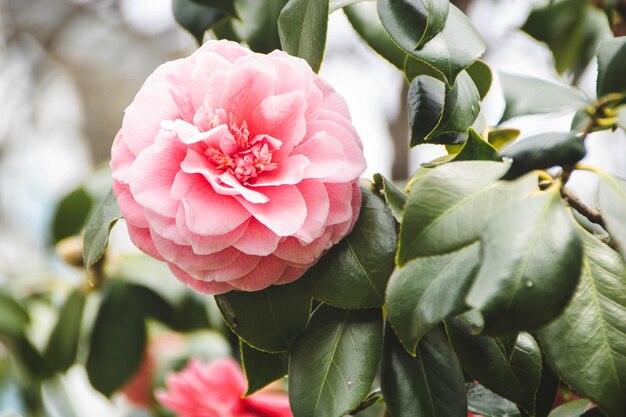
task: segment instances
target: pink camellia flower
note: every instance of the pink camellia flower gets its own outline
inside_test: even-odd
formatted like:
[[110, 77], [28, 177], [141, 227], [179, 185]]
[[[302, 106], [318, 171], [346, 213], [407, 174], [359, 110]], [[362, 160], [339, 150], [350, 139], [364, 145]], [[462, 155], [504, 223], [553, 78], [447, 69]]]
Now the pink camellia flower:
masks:
[[157, 400], [165, 407], [175, 412], [178, 417], [292, 417], [287, 397], [284, 393], [260, 391], [242, 399], [246, 389], [245, 378], [239, 366], [231, 359], [223, 359], [206, 365], [194, 360], [182, 371], [166, 376], [166, 390], [161, 390], [156, 393]]
[[328, 249], [351, 230], [358, 215], [361, 197], [357, 182], [365, 167], [361, 141], [351, 124], [346, 102], [302, 60], [276, 50], [268, 55], [254, 53], [236, 43], [225, 41], [209, 41], [190, 57], [161, 65], [146, 81], [128, 108], [112, 149], [113, 188], [133, 242], [144, 252], [166, 262], [179, 279], [197, 291], [214, 294], [233, 290], [257, 291], [273, 284], [284, 284], [297, 279]]

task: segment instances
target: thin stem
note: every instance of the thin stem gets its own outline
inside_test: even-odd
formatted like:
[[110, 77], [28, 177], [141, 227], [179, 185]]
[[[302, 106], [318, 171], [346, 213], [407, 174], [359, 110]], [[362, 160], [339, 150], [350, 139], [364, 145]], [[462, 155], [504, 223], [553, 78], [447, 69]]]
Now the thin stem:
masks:
[[599, 225], [605, 228], [604, 220], [600, 212], [593, 208], [586, 205], [579, 197], [572, 193], [568, 188], [562, 187], [560, 190], [561, 195], [566, 202], [574, 209], [586, 218], [591, 222]]

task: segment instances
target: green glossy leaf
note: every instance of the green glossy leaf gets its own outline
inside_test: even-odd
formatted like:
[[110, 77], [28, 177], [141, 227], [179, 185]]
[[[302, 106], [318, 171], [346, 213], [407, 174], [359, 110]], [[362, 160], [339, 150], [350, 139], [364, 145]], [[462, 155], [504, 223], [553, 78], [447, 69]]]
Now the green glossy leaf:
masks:
[[501, 153], [503, 157], [511, 158], [512, 162], [510, 170], [506, 174], [506, 179], [513, 179], [533, 170], [542, 169], [546, 169], [555, 166], [567, 167], [573, 165], [580, 160], [586, 155], [586, 149], [582, 138], [576, 136], [570, 133], [545, 133], [523, 139], [505, 148]]
[[218, 306], [229, 327], [247, 343], [260, 350], [272, 352], [284, 351], [288, 349], [298, 333], [305, 328], [309, 319], [311, 306], [311, 297], [306, 280], [301, 279], [291, 284], [272, 286], [256, 292], [232, 291], [215, 297]]
[[385, 338], [380, 369], [381, 387], [389, 412], [395, 417], [462, 417], [467, 416], [467, 401], [461, 368], [444, 332], [438, 328], [433, 328], [423, 337], [418, 346], [415, 358], [409, 355], [398, 340], [390, 327], [386, 327]]
[[626, 180], [607, 174], [599, 176], [598, 201], [599, 207], [602, 213], [605, 224], [611, 236], [616, 243], [620, 252], [626, 261], [626, 219], [625, 215], [626, 211]]
[[277, 24], [280, 12], [287, 3], [287, 0], [237, 0], [236, 2], [240, 17], [239, 19], [232, 19], [232, 25], [237, 37], [245, 41], [248, 46], [254, 51], [264, 53], [268, 53], [276, 49], [281, 49], [281, 45]]
[[56, 243], [60, 240], [67, 237], [79, 234], [84, 224], [88, 217], [93, 204], [91, 197], [87, 191], [82, 186], [72, 191], [62, 198], [57, 207], [54, 214], [52, 224], [52, 241]]
[[579, 417], [583, 415], [587, 410], [591, 404], [588, 400], [584, 399], [580, 399], [578, 400], [570, 401], [554, 409], [549, 415], [549, 417]]
[[394, 41], [407, 52], [411, 53], [429, 41], [444, 28], [448, 16], [449, 6], [449, 0], [377, 0], [377, 10], [381, 21], [386, 30]]
[[548, 417], [555, 404], [558, 392], [560, 388], [561, 381], [557, 374], [552, 369], [544, 356], [542, 359], [542, 373], [540, 382], [536, 397], [535, 417]]
[[329, 4], [330, 12], [331, 13], [342, 8], [344, 8], [353, 4], [364, 1], [365, 0], [330, 0], [330, 6]]
[[93, 212], [86, 226], [83, 241], [83, 257], [85, 268], [90, 269], [103, 255], [108, 244], [109, 234], [112, 227], [122, 216], [112, 190], [109, 191]]
[[466, 71], [473, 81], [479, 93], [481, 100], [486, 96], [491, 86], [493, 77], [491, 70], [488, 64], [481, 60], [476, 60], [473, 64], [466, 68]]
[[290, 0], [280, 13], [278, 21], [278, 29], [282, 46], [285, 51], [291, 55], [305, 59], [315, 72], [319, 71], [323, 57], [327, 33], [329, 9], [329, 0]]
[[415, 146], [428, 140], [441, 122], [443, 115], [446, 96], [446, 88], [444, 83], [432, 77], [425, 75], [414, 77], [410, 84], [407, 97], [409, 120], [411, 131], [411, 146]]
[[480, 111], [480, 97], [477, 89], [474, 83], [470, 77], [466, 72], [460, 72], [452, 89], [447, 89], [445, 97], [445, 103], [441, 119], [435, 130], [431, 133], [432, 137], [441, 140], [441, 136], [445, 137], [450, 136], [456, 136], [461, 133], [466, 133], [477, 117]]
[[386, 304], [389, 321], [407, 351], [413, 354], [419, 341], [429, 330], [448, 317], [464, 312], [467, 308], [464, 299], [470, 287], [474, 276], [478, 269], [479, 253], [480, 244], [477, 242], [446, 255], [417, 258], [411, 261], [401, 268], [396, 269], [389, 282], [386, 295]]
[[489, 131], [488, 136], [488, 141], [492, 146], [498, 150], [502, 148], [506, 145], [518, 138], [521, 132], [517, 129], [511, 128], [497, 128]]
[[468, 401], [468, 408], [470, 412], [486, 417], [501, 417], [505, 416], [510, 417], [522, 417], [516, 405], [512, 402], [500, 396], [489, 390], [480, 384], [476, 383], [467, 383], [466, 386]]
[[146, 328], [141, 312], [126, 285], [119, 281], [112, 281], [106, 288], [100, 308], [97, 315], [90, 339], [90, 348], [86, 364], [86, 368], [89, 379], [93, 387], [104, 395], [109, 396], [129, 380], [136, 372], [143, 358], [146, 340]]
[[232, 16], [237, 17], [237, 13], [235, 9], [235, 0], [192, 0], [196, 3], [220, 10]]
[[536, 177], [528, 176], [511, 184], [497, 180], [508, 170], [508, 164], [485, 161], [463, 161], [449, 163], [430, 169], [426, 169], [427, 173], [411, 180], [409, 196], [405, 209], [399, 236], [399, 246], [396, 258], [400, 267], [415, 257], [430, 256], [449, 253], [478, 240], [491, 217], [509, 203], [525, 196], [536, 189]]
[[458, 154], [453, 157], [451, 161], [483, 160], [486, 161], [503, 161], [496, 149], [479, 135], [474, 129], [470, 128], [468, 138], [464, 145], [462, 147]]
[[139, 308], [145, 318], [150, 318], [155, 319], [167, 325], [172, 325], [174, 321], [174, 309], [171, 304], [156, 292], [149, 288], [141, 285], [129, 284], [128, 289]]
[[16, 301], [12, 296], [3, 292], [0, 292], [0, 335], [4, 336], [15, 337], [23, 335], [26, 327], [30, 321], [30, 318], [28, 313], [21, 304]]
[[611, 417], [626, 415], [626, 331], [626, 266], [618, 254], [590, 234], [581, 231], [585, 247], [582, 276], [577, 290], [564, 313], [553, 322], [539, 332], [543, 349], [548, 360], [558, 375], [576, 391], [596, 403]]
[[421, 49], [410, 52], [413, 57], [428, 64], [436, 69], [444, 75], [450, 85], [453, 85], [458, 75], [484, 54], [486, 46], [484, 41], [471, 22], [455, 5], [450, 5], [447, 22], [443, 30], [427, 43], [423, 45]]
[[81, 290], [77, 289], [70, 293], [60, 311], [57, 322], [51, 334], [44, 354], [44, 358], [50, 368], [55, 371], [63, 372], [69, 368], [75, 361], [77, 352], [82, 319], [85, 300], [85, 296]]
[[14, 358], [23, 370], [27, 372], [26, 376], [29, 384], [35, 384], [39, 381], [48, 377], [52, 376], [53, 372], [48, 366], [39, 350], [37, 349], [26, 335], [22, 334], [7, 341], [7, 344]]
[[377, 309], [351, 310], [343, 310], [324, 305], [320, 305], [313, 314], [310, 324], [298, 338], [291, 351], [289, 362], [289, 400], [294, 417], [342, 416], [356, 408], [367, 396], [376, 374], [382, 343], [383, 324], [381, 311]]
[[398, 223], [400, 223], [403, 215], [404, 209], [408, 196], [404, 191], [399, 189], [390, 181], [380, 174], [376, 173], [373, 177], [375, 189], [385, 200], [393, 216]]
[[400, 69], [404, 71], [406, 79], [410, 82], [416, 77], [426, 75], [434, 78], [444, 83], [448, 83], [443, 73], [438, 69], [431, 65], [412, 56], [407, 54], [404, 58], [404, 62], [402, 67]]
[[541, 374], [541, 352], [534, 338], [526, 333], [520, 333], [515, 343], [513, 353], [509, 359], [505, 347], [500, 339], [484, 335], [476, 335], [470, 325], [460, 319], [454, 319], [446, 322], [446, 326], [452, 345], [463, 368], [470, 376], [495, 393], [519, 405], [532, 415], [535, 407], [535, 395], [540, 382]]
[[271, 383], [285, 376], [287, 372], [288, 356], [284, 353], [270, 353], [257, 350], [240, 340], [240, 352], [242, 360], [242, 364], [248, 385], [245, 396], [250, 395]]
[[225, 15], [224, 12], [216, 8], [206, 6], [192, 0], [172, 0], [173, 10], [176, 21], [194, 37], [199, 45], [203, 42], [204, 33], [212, 26], [222, 19]]
[[500, 123], [518, 116], [570, 111], [585, 107], [590, 104], [590, 100], [586, 97], [582, 91], [572, 87], [536, 78], [501, 73], [500, 78], [506, 105]]
[[573, 72], [575, 82], [583, 73], [593, 56], [599, 42], [610, 33], [606, 17], [603, 11], [587, 0], [558, 0], [547, 6], [532, 11], [522, 29], [537, 40], [545, 42], [554, 56], [556, 69], [558, 73]]
[[396, 223], [390, 210], [382, 199], [369, 189], [362, 187], [362, 201], [360, 215], [351, 233], [335, 246], [312, 268], [306, 274], [311, 277], [313, 288], [313, 296], [327, 304], [343, 308], [357, 308], [378, 307], [383, 305], [386, 285], [394, 268], [394, 255], [397, 244]]
[[597, 52], [598, 64], [597, 93], [598, 97], [611, 93], [621, 93], [626, 92], [626, 77], [623, 76], [626, 71], [626, 36], [616, 38], [608, 39], [600, 42]]
[[399, 69], [403, 70], [407, 54], [393, 42], [384, 28], [381, 23], [376, 10], [376, 3], [367, 1], [348, 6], [343, 9], [346, 16], [354, 29], [373, 50]]
[[518, 330], [535, 330], [550, 322], [562, 312], [574, 291], [578, 282], [581, 270], [582, 246], [574, 220], [569, 210], [561, 200], [558, 187], [554, 186], [548, 190], [534, 195], [509, 206], [500, 211], [489, 223], [482, 234], [482, 258], [481, 267], [466, 300], [469, 305], [481, 311], [485, 322], [485, 331], [492, 333], [508, 333]]

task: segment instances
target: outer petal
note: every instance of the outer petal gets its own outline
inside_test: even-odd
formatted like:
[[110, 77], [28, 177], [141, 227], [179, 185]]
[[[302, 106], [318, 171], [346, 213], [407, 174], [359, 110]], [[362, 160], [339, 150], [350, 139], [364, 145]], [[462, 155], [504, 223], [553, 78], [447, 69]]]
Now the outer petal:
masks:
[[331, 247], [332, 243], [330, 241], [332, 232], [331, 228], [327, 228], [323, 234], [317, 239], [308, 245], [304, 245], [301, 241], [293, 237], [289, 237], [280, 243], [274, 255], [286, 261], [291, 265], [301, 267], [306, 266], [310, 266], [317, 261], [324, 252]]
[[269, 199], [268, 203], [258, 204], [253, 204], [241, 197], [235, 196], [241, 204], [249, 213], [279, 236], [290, 236], [297, 232], [303, 225], [306, 219], [307, 211], [305, 201], [297, 187], [293, 185], [284, 185], [275, 187], [263, 187], [262, 191]]
[[316, 180], [305, 180], [297, 185], [305, 201], [307, 208], [307, 216], [304, 225], [294, 236], [306, 243], [310, 243], [324, 233], [326, 223], [328, 218], [330, 205], [327, 191], [325, 185]]
[[238, 289], [246, 291], [258, 291], [271, 285], [280, 277], [287, 266], [285, 262], [279, 258], [269, 255], [271, 256], [262, 257], [261, 260], [255, 269], [241, 278], [235, 280], [229, 281], [229, 284]]
[[148, 223], [145, 218], [144, 212], [144, 208], [137, 203], [130, 192], [129, 186], [114, 179], [112, 183], [112, 188], [123, 216], [127, 223], [136, 227], [143, 228], [148, 228]]
[[164, 261], [163, 257], [158, 252], [151, 237], [150, 230], [146, 228], [142, 228], [136, 227], [127, 223], [128, 232], [131, 240], [135, 246], [145, 253], [159, 260]]
[[304, 155], [311, 163], [304, 171], [304, 178], [318, 178], [326, 180], [329, 178], [341, 178], [348, 182], [355, 178], [351, 170], [349, 162], [343, 153], [341, 142], [324, 132], [320, 132], [311, 139], [295, 148], [293, 152], [299, 154]]
[[196, 291], [201, 293], [215, 295], [225, 293], [230, 291], [234, 288], [226, 282], [204, 281], [196, 279], [175, 265], [168, 263], [168, 266], [174, 275], [184, 284]]
[[189, 246], [176, 245], [176, 244], [163, 238], [152, 231], [151, 236], [157, 250], [165, 260], [174, 264], [186, 271], [217, 270], [228, 267], [235, 262], [241, 253], [233, 248], [227, 248], [222, 251], [207, 255], [196, 255]]
[[265, 417], [291, 417], [293, 416], [289, 406], [289, 402], [288, 397], [284, 395], [260, 392], [244, 399], [247, 408], [259, 415]]
[[[350, 183], [329, 183], [324, 184], [328, 194], [330, 204], [329, 213], [326, 225], [332, 225], [348, 221], [352, 218], [353, 212], [352, 202], [354, 189], [353, 185]], [[357, 190], [360, 197], [360, 191], [357, 184]]]
[[192, 277], [204, 281], [210, 281], [227, 282], [231, 282], [246, 275], [254, 270], [263, 258], [258, 256], [248, 255], [242, 253], [235, 261], [226, 267], [217, 270], [187, 271]]
[[255, 219], [252, 219], [248, 224], [247, 228], [241, 237], [232, 245], [237, 249], [249, 255], [266, 256], [272, 253], [276, 248], [280, 239], [281, 238]]

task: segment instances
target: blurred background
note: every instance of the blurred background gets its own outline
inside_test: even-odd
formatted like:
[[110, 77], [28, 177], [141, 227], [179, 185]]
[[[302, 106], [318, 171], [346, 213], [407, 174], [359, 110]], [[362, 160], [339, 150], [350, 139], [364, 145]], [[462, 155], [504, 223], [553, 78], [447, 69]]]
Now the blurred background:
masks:
[[[57, 320], [59, 308], [72, 288], [83, 284], [84, 272], [70, 265], [78, 250], [79, 241], [71, 238], [85, 221], [85, 214], [108, 189], [110, 148], [126, 108], [147, 76], [161, 63], [191, 54], [197, 47], [194, 38], [175, 23], [171, 0], [0, 0], [0, 231], [0, 289], [20, 300], [28, 299], [29, 336], [36, 348], [44, 345]], [[347, 99], [356, 128], [363, 139], [368, 167], [365, 178], [377, 172], [399, 181], [407, 178], [421, 163], [446, 153], [442, 147], [427, 144], [407, 152], [408, 124], [405, 105], [406, 83], [401, 72], [373, 52], [356, 34], [341, 10], [331, 13], [326, 53], [320, 74]], [[528, 0], [473, 0], [461, 4], [489, 45], [484, 59], [494, 71], [494, 83], [482, 107], [487, 124], [496, 125], [503, 111], [504, 101], [498, 79], [499, 71], [575, 84], [594, 97], [596, 63], [587, 59], [576, 72], [556, 71], [554, 56], [545, 43], [539, 42], [520, 30], [532, 10], [545, 4]], [[115, 396], [111, 402], [90, 387], [83, 367], [76, 365], [44, 387], [41, 397], [30, 395], [20, 381], [29, 381], [27, 376], [16, 377], [8, 351], [0, 343], [0, 412], [14, 410], [27, 417], [31, 403], [45, 403], [45, 416], [105, 416], [148, 415], [125, 396]], [[114, 228], [109, 268], [132, 280], [170, 282], [171, 304], [183, 309], [181, 300], [193, 297], [174, 280], [158, 278], [169, 273], [162, 267], [136, 255], [126, 237], [122, 221]], [[585, 162], [598, 165], [619, 176], [626, 177], [626, 137], [622, 134], [606, 135], [600, 132], [587, 142], [590, 150]], [[197, 327], [215, 329], [177, 342], [181, 353], [195, 349], [194, 337], [200, 338], [204, 357], [228, 356], [232, 344], [220, 329], [219, 315], [211, 305], [201, 307], [203, 320]], [[522, 130], [522, 138], [547, 129], [569, 131], [573, 113], [556, 115], [520, 117], [504, 124]], [[574, 177], [571, 186], [592, 206], [596, 190], [592, 178]], [[608, 24], [593, 26], [596, 41], [611, 34]], [[572, 47], [581, 54], [594, 45], [580, 43]], [[85, 309], [85, 319], [89, 320], [89, 299]], [[159, 329], [148, 334], [162, 334]]]

